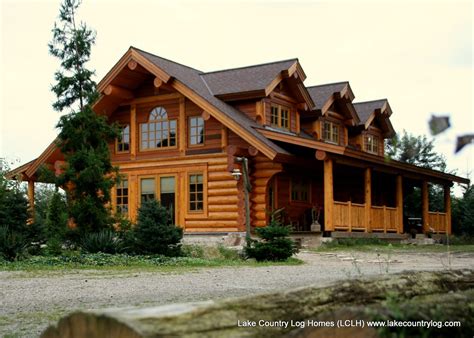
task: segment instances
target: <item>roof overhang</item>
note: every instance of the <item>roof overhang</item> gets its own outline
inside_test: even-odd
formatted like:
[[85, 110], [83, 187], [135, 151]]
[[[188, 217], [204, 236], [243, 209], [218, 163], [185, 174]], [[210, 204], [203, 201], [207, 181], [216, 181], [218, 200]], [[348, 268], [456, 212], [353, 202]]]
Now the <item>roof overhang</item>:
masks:
[[387, 99], [382, 106], [382, 107], [375, 109], [364, 124], [364, 129], [367, 130], [371, 125], [374, 121], [378, 121], [382, 129], [384, 138], [390, 138], [395, 136], [395, 131], [392, 124], [390, 120], [390, 116], [392, 115], [392, 111]]

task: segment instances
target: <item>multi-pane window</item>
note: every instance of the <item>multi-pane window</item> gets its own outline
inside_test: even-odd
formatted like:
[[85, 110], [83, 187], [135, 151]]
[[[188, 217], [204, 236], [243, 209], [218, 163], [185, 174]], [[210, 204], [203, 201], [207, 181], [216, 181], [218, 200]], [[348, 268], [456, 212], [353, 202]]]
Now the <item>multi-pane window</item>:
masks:
[[127, 215], [128, 213], [128, 180], [124, 179], [117, 184], [116, 189], [116, 212], [120, 214]]
[[379, 138], [373, 135], [366, 135], [365, 138], [365, 147], [366, 151], [374, 154], [378, 154], [379, 146]]
[[190, 117], [189, 120], [188, 128], [189, 132], [189, 144], [192, 145], [197, 145], [204, 144], [204, 122], [203, 118], [199, 116], [194, 116], [196, 117]]
[[176, 146], [177, 123], [176, 119], [168, 119], [168, 115], [166, 111], [163, 107], [155, 107], [150, 113], [148, 122], [140, 124], [141, 144], [141, 150], [172, 147]]
[[286, 129], [289, 129], [290, 116], [288, 108], [278, 105], [274, 105], [272, 106], [271, 107], [271, 125], [275, 127]]
[[291, 199], [294, 201], [302, 201], [306, 202], [309, 201], [309, 195], [310, 183], [307, 179], [299, 178], [292, 178], [291, 183]]
[[327, 121], [324, 121], [323, 126], [323, 139], [326, 141], [333, 143], [339, 143], [339, 125], [335, 123]]
[[156, 192], [155, 185], [155, 179], [153, 178], [145, 178], [140, 180], [140, 192], [141, 202], [144, 202], [150, 200], [155, 199], [155, 190]]
[[120, 130], [120, 134], [117, 140], [117, 152], [128, 152], [130, 148], [130, 126], [128, 125], [123, 125]]
[[203, 187], [203, 174], [189, 174], [189, 211], [200, 211], [204, 210]]

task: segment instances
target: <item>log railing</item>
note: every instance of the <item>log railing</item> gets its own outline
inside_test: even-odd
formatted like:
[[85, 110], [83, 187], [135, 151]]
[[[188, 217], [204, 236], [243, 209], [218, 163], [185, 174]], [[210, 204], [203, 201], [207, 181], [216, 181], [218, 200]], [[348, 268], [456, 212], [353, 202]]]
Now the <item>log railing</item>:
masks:
[[428, 227], [432, 229], [436, 233], [446, 233], [447, 223], [447, 217], [445, 212], [429, 212], [428, 215]]
[[355, 230], [363, 230], [369, 232], [374, 231], [393, 232], [402, 231], [401, 226], [399, 223], [398, 210], [397, 208], [382, 206], [372, 206], [370, 209], [370, 213], [369, 217], [371, 226], [369, 227], [365, 220], [366, 212], [365, 204], [358, 204], [350, 202], [346, 202], [334, 201], [333, 211], [334, 227], [337, 230], [346, 230], [350, 231]]

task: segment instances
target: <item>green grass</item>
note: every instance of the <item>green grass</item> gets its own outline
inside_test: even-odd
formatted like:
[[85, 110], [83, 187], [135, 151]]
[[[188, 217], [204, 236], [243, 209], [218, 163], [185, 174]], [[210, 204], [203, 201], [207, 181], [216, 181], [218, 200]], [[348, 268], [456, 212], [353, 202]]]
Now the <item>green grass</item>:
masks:
[[292, 265], [303, 264], [301, 260], [295, 258], [291, 258], [282, 262], [257, 262], [254, 260], [246, 260], [241, 258], [238, 253], [234, 250], [219, 246], [215, 247], [185, 246], [183, 249], [184, 257], [171, 257], [147, 255], [107, 254], [102, 253], [92, 254], [87, 254], [70, 251], [58, 256], [32, 256], [22, 260], [11, 262], [0, 259], [0, 270], [13, 271], [39, 271], [43, 270], [54, 271], [74, 270], [78, 269], [95, 270], [157, 270], [165, 272], [185, 271], [189, 269], [234, 266], [232, 267], [245, 266]]
[[[339, 239], [332, 242], [325, 243], [313, 251], [320, 252], [343, 251], [381, 252], [448, 252], [448, 246], [443, 244], [421, 245], [391, 243], [375, 238], [350, 238], [346, 239]], [[474, 252], [474, 244], [455, 244], [449, 246], [449, 252]]]

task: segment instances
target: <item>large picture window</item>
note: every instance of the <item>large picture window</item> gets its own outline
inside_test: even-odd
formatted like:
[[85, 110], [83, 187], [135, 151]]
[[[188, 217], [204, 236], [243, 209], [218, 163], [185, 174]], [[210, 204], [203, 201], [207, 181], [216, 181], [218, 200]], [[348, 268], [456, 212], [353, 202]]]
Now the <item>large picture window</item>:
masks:
[[177, 122], [176, 119], [168, 119], [168, 115], [166, 111], [163, 107], [156, 107], [150, 112], [148, 122], [140, 124], [141, 146], [141, 150], [166, 148], [169, 147], [176, 147]]
[[286, 107], [279, 105], [272, 105], [271, 108], [271, 126], [276, 127], [284, 129], [289, 129], [290, 118], [289, 109]]
[[153, 178], [144, 178], [140, 180], [140, 194], [141, 202], [143, 202], [154, 199], [156, 198], [155, 191], [156, 191], [155, 184], [155, 179]]
[[116, 190], [116, 212], [123, 215], [127, 215], [128, 213], [128, 195], [129, 197], [128, 188], [128, 180], [126, 179], [122, 179], [118, 185], [117, 183]]
[[117, 144], [116, 149], [117, 153], [122, 153], [129, 152], [130, 148], [130, 127], [127, 123], [127, 125], [121, 126], [120, 133], [120, 134], [117, 140]]
[[189, 211], [203, 211], [204, 209], [203, 184], [203, 174], [189, 174]]
[[188, 122], [189, 138], [189, 144], [192, 145], [200, 145], [204, 144], [204, 121], [202, 117], [200, 116], [193, 116], [195, 117], [190, 117]]
[[326, 141], [333, 143], [339, 144], [339, 125], [335, 123], [327, 121], [323, 121], [323, 139]]

